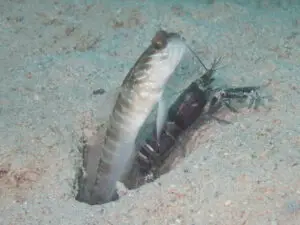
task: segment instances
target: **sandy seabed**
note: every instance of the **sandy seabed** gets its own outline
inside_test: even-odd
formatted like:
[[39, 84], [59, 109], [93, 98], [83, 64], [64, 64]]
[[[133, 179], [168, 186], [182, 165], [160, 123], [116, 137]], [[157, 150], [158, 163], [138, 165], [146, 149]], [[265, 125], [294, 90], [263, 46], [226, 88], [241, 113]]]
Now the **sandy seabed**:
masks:
[[[0, 224], [7, 225], [67, 224], [78, 225], [106, 224], [110, 225], [141, 224], [225, 225], [300, 225], [300, 24], [300, 4], [295, 1], [226, 1], [117, 1], [72, 1], [2, 0], [0, 4], [0, 156]], [[159, 28], [181, 33], [206, 64], [210, 64], [214, 58], [222, 56], [224, 66], [217, 71], [216, 76], [219, 81], [235, 86], [270, 84], [265, 91], [274, 98], [269, 104], [270, 110], [241, 110], [238, 114], [226, 113], [232, 124], [225, 126], [212, 121], [205, 129], [196, 130], [186, 141], [186, 147], [191, 154], [173, 170], [154, 182], [133, 191], [125, 191], [120, 200], [103, 205], [91, 206], [76, 201], [76, 172], [82, 161], [78, 148], [82, 129], [97, 124], [105, 123], [109, 109], [108, 105], [109, 95], [92, 95], [93, 90], [103, 88], [109, 93], [118, 87], [134, 62], [149, 44], [152, 37]], [[175, 84], [183, 88], [198, 76], [184, 67], [175, 77]]]

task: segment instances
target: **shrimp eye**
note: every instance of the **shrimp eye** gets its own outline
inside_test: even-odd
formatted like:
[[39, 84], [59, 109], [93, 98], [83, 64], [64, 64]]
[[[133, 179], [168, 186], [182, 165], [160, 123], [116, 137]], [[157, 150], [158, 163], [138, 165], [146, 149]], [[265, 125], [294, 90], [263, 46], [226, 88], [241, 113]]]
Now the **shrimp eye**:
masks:
[[227, 97], [226, 96], [226, 92], [225, 91], [221, 91], [220, 96], [223, 98]]
[[217, 97], [213, 97], [211, 100], [210, 105], [213, 106], [218, 102], [218, 98]]

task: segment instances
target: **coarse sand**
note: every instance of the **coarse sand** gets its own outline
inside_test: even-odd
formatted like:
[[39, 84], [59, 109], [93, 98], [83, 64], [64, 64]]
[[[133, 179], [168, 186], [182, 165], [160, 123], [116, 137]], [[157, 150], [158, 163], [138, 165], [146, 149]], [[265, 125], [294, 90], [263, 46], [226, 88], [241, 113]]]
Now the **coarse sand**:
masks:
[[[0, 225], [44, 225], [48, 224], [63, 225], [178, 225], [300, 225], [300, 19], [300, 2], [295, 0], [215, 1], [191, 0], [187, 1], [129, 0], [102, 0], [94, 1], [66, 0], [62, 1], [50, 0], [2, 0], [0, 4], [0, 206]], [[111, 96], [136, 60], [148, 45], [155, 32], [160, 28], [180, 33], [208, 66], [217, 57], [223, 56], [222, 65], [215, 74], [219, 85], [244, 86], [269, 84], [264, 91], [274, 99], [268, 103], [268, 109], [262, 107], [257, 110], [242, 109], [237, 115], [225, 110], [221, 116], [230, 120], [232, 124], [224, 125], [213, 121], [196, 130], [185, 138], [185, 148], [190, 154], [178, 163], [173, 170], [153, 182], [131, 191], [124, 189], [119, 200], [108, 204], [92, 206], [76, 201], [76, 175], [82, 161], [79, 149], [82, 132], [91, 136], [95, 127], [103, 129], [109, 113]], [[194, 62], [186, 60], [174, 76], [174, 81], [169, 87], [172, 96], [199, 76]], [[103, 89], [107, 93], [93, 94], [97, 89]]]

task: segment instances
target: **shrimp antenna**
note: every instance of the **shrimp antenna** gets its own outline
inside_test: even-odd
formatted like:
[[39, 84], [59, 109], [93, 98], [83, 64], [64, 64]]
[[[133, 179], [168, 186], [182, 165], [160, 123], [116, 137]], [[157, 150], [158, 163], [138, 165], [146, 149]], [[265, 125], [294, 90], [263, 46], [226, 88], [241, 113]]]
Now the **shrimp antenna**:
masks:
[[192, 54], [204, 68], [207, 72], [208, 70], [207, 68], [202, 61], [193, 49], [187, 44], [186, 45], [188, 49]]

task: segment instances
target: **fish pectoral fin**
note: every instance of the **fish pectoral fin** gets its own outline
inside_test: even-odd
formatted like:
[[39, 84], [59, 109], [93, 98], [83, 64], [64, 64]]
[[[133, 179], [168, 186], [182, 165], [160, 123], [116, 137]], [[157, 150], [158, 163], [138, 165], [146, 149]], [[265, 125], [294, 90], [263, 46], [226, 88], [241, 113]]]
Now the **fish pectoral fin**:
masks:
[[160, 138], [165, 122], [167, 119], [167, 110], [166, 103], [163, 99], [162, 97], [161, 97], [158, 102], [157, 116], [156, 119], [156, 134], [157, 142], [159, 145], [160, 141]]

